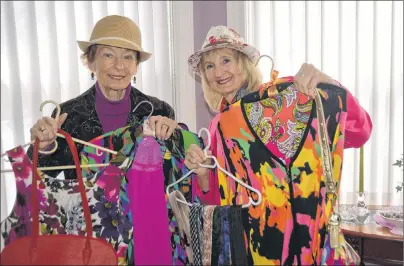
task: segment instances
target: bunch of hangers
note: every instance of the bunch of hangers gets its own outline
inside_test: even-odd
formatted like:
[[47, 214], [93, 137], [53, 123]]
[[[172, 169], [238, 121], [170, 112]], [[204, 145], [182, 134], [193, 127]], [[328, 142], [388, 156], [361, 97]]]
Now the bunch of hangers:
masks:
[[[236, 182], [245, 187], [251, 191], [256, 193], [258, 197], [257, 201], [254, 201], [249, 195], [249, 203], [241, 206], [244, 208], [250, 207], [252, 205], [257, 206], [261, 203], [262, 199], [262, 194], [256, 189], [243, 182], [239, 179], [220, 166], [216, 157], [212, 155], [208, 155], [207, 152], [211, 145], [211, 139], [210, 132], [205, 128], [201, 128], [198, 133], [198, 137], [201, 138], [201, 133], [204, 132], [208, 135], [207, 141], [208, 143], [204, 149], [204, 153], [206, 157], [212, 159], [214, 163], [213, 165], [200, 164], [201, 168], [202, 167], [213, 169], [217, 167], [221, 171]], [[142, 101], [131, 111], [134, 112], [141, 104], [146, 103], [151, 106], [151, 111], [148, 117], [144, 120], [143, 127], [143, 131], [144, 135], [151, 136], [155, 136], [153, 131], [149, 128], [148, 124], [148, 120], [151, 116], [154, 110], [153, 105], [148, 101]], [[72, 138], [74, 142], [89, 146], [94, 147], [98, 156], [102, 155], [102, 152], [98, 153], [99, 150], [110, 153], [116, 155], [117, 152], [104, 147], [87, 142], [76, 138]], [[77, 167], [74, 165], [68, 165], [66, 166], [42, 167], [37, 169], [42, 171], [49, 170], [57, 170], [74, 169]], [[169, 195], [170, 188], [171, 188], [178, 184], [191, 175], [195, 171], [193, 170], [188, 172], [178, 180], [167, 186], [166, 190], [166, 194]], [[44, 110], [43, 109], [44, 105], [51, 103], [55, 105], [57, 110], [55, 118], [56, 122], [58, 120], [61, 110], [60, 106], [54, 101], [48, 100], [43, 102], [40, 106], [40, 111]], [[109, 166], [108, 162], [105, 164], [94, 164], [80, 165], [80, 168], [99, 167]], [[39, 151], [40, 153], [47, 154], [51, 154], [58, 148], [56, 139], [54, 147], [51, 151]], [[192, 207], [192, 204], [188, 202], [177, 199], [177, 201]], [[21, 146], [22, 147], [26, 147], [34, 143], [36, 141], [32, 141]], [[7, 170], [1, 170], [1, 173], [11, 172], [14, 170], [9, 169]], [[57, 136], [64, 138], [62, 134], [57, 133]], [[7, 153], [3, 153], [0, 157], [4, 157]]]

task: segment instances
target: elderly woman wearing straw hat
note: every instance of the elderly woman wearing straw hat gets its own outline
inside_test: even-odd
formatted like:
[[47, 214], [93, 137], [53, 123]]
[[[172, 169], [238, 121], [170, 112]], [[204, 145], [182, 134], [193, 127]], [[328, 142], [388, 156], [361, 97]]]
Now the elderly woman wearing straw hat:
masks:
[[[151, 128], [155, 130], [156, 136], [161, 139], [168, 139], [178, 125], [174, 120], [174, 111], [170, 105], [154, 97], [146, 95], [130, 85], [132, 79], [136, 80], [136, 74], [140, 63], [149, 59], [151, 54], [142, 50], [141, 33], [137, 25], [127, 17], [114, 15], [104, 17], [95, 24], [89, 42], [83, 41], [78, 41], [79, 48], [83, 51], [82, 57], [83, 61], [91, 72], [92, 79], [96, 79], [95, 85], [77, 97], [61, 104], [61, 114], [58, 121], [50, 117], [42, 117], [31, 129], [31, 140], [40, 138], [40, 149], [51, 150], [56, 137], [57, 129], [61, 128], [76, 138], [87, 141], [108, 132], [127, 125], [134, 121], [138, 121], [149, 115], [151, 109], [149, 105], [140, 105], [133, 114], [132, 110], [137, 104], [145, 100], [151, 102], [154, 108], [153, 113], [149, 120]], [[39, 164], [44, 166], [53, 165], [66, 165], [73, 164], [73, 160], [68, 149], [66, 142], [62, 139], [58, 140], [58, 148], [51, 156], [41, 155]], [[65, 179], [74, 178], [74, 171], [65, 171]], [[57, 171], [52, 171], [49, 175], [57, 175]], [[78, 153], [83, 148], [77, 145]], [[32, 155], [32, 146], [28, 152]]]
[[[213, 112], [220, 112], [229, 105], [239, 100], [247, 94], [258, 90], [261, 85], [261, 73], [255, 65], [260, 56], [259, 51], [254, 47], [245, 43], [242, 37], [235, 31], [225, 26], [216, 26], [210, 28], [201, 49], [190, 56], [188, 62], [192, 72], [200, 76], [205, 100]], [[348, 91], [348, 109], [347, 126], [345, 130], [345, 148], [362, 146], [368, 139], [372, 130], [372, 123], [368, 114]], [[311, 65], [304, 63], [296, 75], [276, 79], [277, 71], [271, 73], [273, 83], [290, 81], [294, 83], [295, 88], [301, 92], [314, 98], [314, 88], [320, 83], [334, 84], [338, 86], [342, 85]], [[195, 169], [198, 179], [199, 189], [205, 192], [200, 196], [201, 200], [210, 198], [206, 193], [213, 186], [209, 180], [209, 169], [200, 167], [199, 163], [207, 163], [203, 151], [197, 145], [190, 145], [184, 162], [189, 169]], [[211, 133], [216, 128], [210, 128]], [[349, 138], [350, 134], [356, 137]]]

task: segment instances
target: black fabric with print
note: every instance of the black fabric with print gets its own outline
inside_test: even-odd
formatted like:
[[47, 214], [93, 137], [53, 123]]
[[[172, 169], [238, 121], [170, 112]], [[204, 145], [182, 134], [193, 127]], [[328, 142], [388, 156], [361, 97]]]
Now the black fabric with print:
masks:
[[213, 216], [212, 233], [212, 248], [211, 265], [218, 265], [219, 256], [223, 247], [221, 247], [221, 239], [223, 236], [221, 218], [220, 214], [220, 210], [222, 207], [217, 206], [214, 210]]
[[246, 265], [248, 264], [244, 238], [244, 230], [242, 216], [242, 211], [240, 206], [231, 206], [228, 210], [229, 221], [230, 229], [230, 241], [231, 255], [232, 265]]

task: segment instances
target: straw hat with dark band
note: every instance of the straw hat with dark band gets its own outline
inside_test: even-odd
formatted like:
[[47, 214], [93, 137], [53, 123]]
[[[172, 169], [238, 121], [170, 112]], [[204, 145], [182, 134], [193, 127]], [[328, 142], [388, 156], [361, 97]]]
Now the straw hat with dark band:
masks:
[[118, 47], [133, 50], [139, 52], [140, 56], [140, 62], [144, 62], [150, 58], [152, 54], [144, 51], [141, 44], [141, 33], [138, 26], [131, 20], [126, 17], [115, 15], [110, 15], [112, 16], [107, 16], [98, 21], [94, 27], [89, 41], [77, 41], [78, 45], [83, 52], [87, 52], [86, 51], [88, 47], [94, 44], [100, 44]]

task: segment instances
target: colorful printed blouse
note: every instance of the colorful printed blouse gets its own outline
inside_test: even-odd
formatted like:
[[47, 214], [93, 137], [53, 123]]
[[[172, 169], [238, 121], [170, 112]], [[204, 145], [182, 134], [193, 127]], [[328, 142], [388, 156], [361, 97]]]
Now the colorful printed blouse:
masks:
[[[328, 215], [330, 211], [330, 203], [325, 200], [325, 181], [322, 171], [318, 136], [318, 125], [314, 101], [296, 90], [290, 82], [279, 82], [272, 86], [267, 86], [256, 92], [246, 95], [240, 100], [228, 106], [213, 119], [210, 128], [212, 143], [216, 143], [212, 151], [221, 165], [238, 178], [260, 191], [262, 195], [262, 202], [258, 207], [249, 206], [249, 223], [245, 227], [248, 249], [249, 264], [260, 265], [290, 265], [294, 264], [305, 265], [320, 264], [322, 249], [324, 245]], [[354, 110], [362, 111], [355, 117], [363, 117], [366, 113], [345, 89], [333, 85], [319, 84], [327, 125], [330, 147], [333, 159], [333, 167], [335, 182], [338, 187], [340, 181], [345, 140], [350, 125], [352, 146], [362, 145], [367, 141], [370, 132], [362, 133], [367, 130], [352, 130], [349, 111]], [[212, 171], [210, 179], [210, 191], [205, 195], [198, 191], [201, 203], [227, 205], [240, 205], [248, 203], [249, 198], [258, 199], [256, 194], [239, 185], [219, 171]]]
[[[158, 141], [161, 149], [161, 155], [163, 159], [163, 168], [164, 176], [160, 177], [164, 180], [164, 191], [160, 192], [165, 194], [165, 190], [168, 184], [175, 182], [189, 171], [184, 164], [185, 152], [191, 144], [196, 144], [203, 147], [203, 141], [195, 134], [189, 131], [181, 129], [176, 129], [171, 137], [166, 141]], [[114, 150], [119, 150], [124, 158], [128, 158], [132, 162], [138, 148], [144, 137], [142, 126], [136, 126], [121, 128], [98, 137], [92, 140], [91, 143]], [[189, 246], [188, 240], [181, 237], [176, 220], [169, 204], [167, 204], [168, 212], [167, 222], [153, 218], [153, 212], [151, 207], [150, 212], [143, 217], [153, 223], [166, 223], [171, 235], [172, 265], [188, 265], [190, 264], [185, 247]], [[93, 164], [108, 163], [113, 155], [99, 151], [94, 148], [89, 146], [85, 146], [81, 154], [81, 164]], [[120, 200], [124, 214], [127, 215], [129, 220], [132, 221], [132, 216], [128, 194], [128, 179], [125, 177], [122, 181], [120, 191]], [[184, 194], [186, 200], [191, 202], [192, 198], [192, 193], [191, 178], [189, 178], [180, 183], [173, 188], [180, 191]], [[99, 170], [98, 166], [90, 168], [83, 168], [83, 176], [90, 175]], [[133, 257], [133, 239], [127, 255], [132, 261], [136, 261]], [[168, 198], [166, 194], [166, 203], [168, 203]]]

